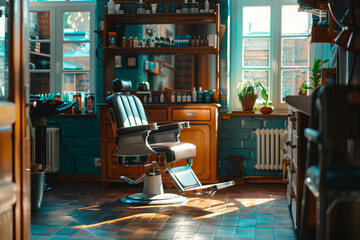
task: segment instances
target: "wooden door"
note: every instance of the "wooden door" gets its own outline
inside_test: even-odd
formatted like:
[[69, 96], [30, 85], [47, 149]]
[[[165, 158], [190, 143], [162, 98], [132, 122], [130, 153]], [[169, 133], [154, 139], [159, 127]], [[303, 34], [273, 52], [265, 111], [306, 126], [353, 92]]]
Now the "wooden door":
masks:
[[203, 124], [204, 125], [191, 124], [189, 129], [185, 129], [181, 132], [180, 137], [180, 142], [187, 142], [196, 145], [196, 156], [193, 160], [193, 164], [192, 168], [194, 172], [200, 181], [203, 180], [209, 180], [211, 176], [210, 151], [211, 151], [210, 138], [210, 126]]
[[18, 0], [10, 1], [0, 0], [0, 25], [0, 64], [0, 237], [2, 240], [15, 239], [29, 239], [30, 227], [30, 184], [29, 133], [29, 128], [27, 119], [26, 94], [25, 86], [28, 86], [27, 53], [27, 46], [24, 45], [27, 38], [25, 36], [28, 19], [27, 18], [27, 0]]

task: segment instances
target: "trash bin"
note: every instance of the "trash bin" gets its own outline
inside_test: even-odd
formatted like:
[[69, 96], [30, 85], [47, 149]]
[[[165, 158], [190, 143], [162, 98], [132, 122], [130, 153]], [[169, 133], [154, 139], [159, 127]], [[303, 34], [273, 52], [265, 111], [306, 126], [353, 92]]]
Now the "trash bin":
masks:
[[31, 172], [31, 209], [36, 211], [41, 209], [40, 208], [42, 203], [44, 192], [45, 177], [45, 173], [40, 171], [38, 172]]

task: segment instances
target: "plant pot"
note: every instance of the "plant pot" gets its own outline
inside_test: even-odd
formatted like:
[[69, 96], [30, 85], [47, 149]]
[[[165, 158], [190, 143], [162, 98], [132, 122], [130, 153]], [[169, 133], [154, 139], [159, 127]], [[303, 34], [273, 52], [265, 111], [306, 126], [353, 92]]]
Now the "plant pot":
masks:
[[257, 95], [254, 95], [250, 96], [242, 96], [242, 98], [240, 99], [242, 107], [244, 111], [252, 111], [254, 107], [257, 97]]
[[273, 112], [273, 108], [272, 107], [268, 107], [264, 106], [260, 108], [260, 112], [264, 114], [269, 114]]

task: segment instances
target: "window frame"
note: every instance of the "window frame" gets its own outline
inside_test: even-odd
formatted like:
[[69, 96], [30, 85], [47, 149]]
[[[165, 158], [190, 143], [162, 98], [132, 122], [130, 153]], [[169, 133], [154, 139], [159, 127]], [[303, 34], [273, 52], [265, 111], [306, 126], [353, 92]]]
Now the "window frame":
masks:
[[[50, 70], [30, 70], [29, 73], [50, 73], [50, 93], [59, 93], [63, 96], [64, 88], [64, 80], [63, 75], [67, 73], [74, 73], [72, 72], [80, 73], [84, 72], [84, 70], [74, 71], [65, 70], [63, 67], [64, 54], [63, 47], [63, 43], [72, 43], [73, 41], [64, 41], [63, 37], [64, 35], [63, 17], [65, 12], [87, 11], [90, 12], [90, 41], [88, 41], [90, 45], [89, 70], [85, 70], [85, 72], [90, 74], [90, 93], [95, 93], [96, 89], [95, 75], [96, 73], [96, 57], [95, 53], [96, 45], [96, 33], [91, 29], [95, 29], [97, 16], [96, 13], [96, 2], [94, 1], [82, 2], [84, 1], [76, 2], [63, 1], [65, 2], [30, 2], [29, 7], [29, 12], [50, 12], [50, 41], [50, 56], [55, 56], [50, 58]], [[75, 88], [73, 92], [77, 92]], [[74, 41], [77, 42], [82, 42], [80, 41]]]
[[[243, 16], [243, 8], [252, 6], [257, 7], [266, 6], [270, 6], [270, 36], [256, 36], [257, 38], [266, 37], [270, 38], [270, 47], [269, 51], [270, 65], [269, 70], [270, 74], [269, 78], [270, 82], [268, 92], [273, 105], [275, 109], [286, 109], [287, 105], [281, 102], [281, 70], [286, 69], [281, 66], [282, 36], [281, 30], [282, 28], [281, 20], [282, 16], [282, 6], [287, 5], [298, 5], [296, 0], [246, 0], [238, 1], [228, 0], [229, 12], [228, 24], [230, 29], [228, 39], [228, 67], [228, 110], [232, 111], [237, 110], [242, 110], [241, 105], [237, 95], [237, 85], [242, 77], [242, 71], [250, 68], [246, 67], [243, 67], [242, 57], [243, 39], [250, 36], [243, 36], [243, 26], [242, 22]], [[310, 44], [310, 39], [309, 35], [297, 35], [296, 37], [308, 37], [308, 55], [309, 63], [308, 67], [309, 73], [313, 62], [314, 52], [314, 48], [313, 44]], [[251, 67], [251, 69], [267, 69], [265, 68]], [[309, 14], [309, 26], [311, 23], [311, 14]], [[293, 35], [288, 35], [284, 37], [293, 37]], [[298, 67], [291, 67], [291, 69], [298, 69]]]

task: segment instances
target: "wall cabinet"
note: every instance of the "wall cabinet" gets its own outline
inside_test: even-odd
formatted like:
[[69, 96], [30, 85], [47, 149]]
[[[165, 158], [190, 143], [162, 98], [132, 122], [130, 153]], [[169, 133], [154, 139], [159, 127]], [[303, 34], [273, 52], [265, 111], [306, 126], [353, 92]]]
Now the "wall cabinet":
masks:
[[[185, 14], [181, 13], [177, 14], [170, 13], [154, 14], [107, 14], [107, 9], [105, 6], [104, 23], [104, 96], [111, 93], [111, 84], [113, 79], [120, 76], [116, 76], [115, 67], [115, 55], [159, 55], [202, 56], [214, 55], [216, 60], [210, 68], [215, 71], [215, 88], [212, 99], [214, 103], [154, 104], [146, 104], [144, 105], [148, 121], [162, 124], [185, 121], [190, 121], [190, 128], [182, 131], [180, 135], [180, 141], [192, 143], [196, 145], [197, 149], [197, 155], [193, 162], [193, 169], [199, 179], [203, 183], [209, 183], [216, 182], [217, 156], [218, 109], [219, 93], [219, 43], [220, 21], [220, 12], [219, 5], [217, 3], [215, 13], [189, 13]], [[216, 42], [215, 46], [189, 47], [159, 47], [155, 48], [145, 47], [140, 48], [118, 47], [109, 47], [109, 29], [114, 26], [119, 25], [144, 25], [147, 24], [186, 24], [190, 25], [199, 24], [215, 24], [215, 30]], [[119, 177], [123, 175], [134, 179], [144, 173], [144, 168], [135, 166], [127, 167], [114, 164], [112, 158], [115, 148], [114, 138], [107, 108], [105, 106], [101, 108], [101, 157], [102, 175], [101, 180], [105, 182], [118, 182], [122, 181]], [[173, 163], [173, 166], [186, 164], [185, 160], [179, 162]], [[163, 180], [165, 184], [170, 182], [167, 176], [163, 176]], [[139, 68], [143, 68], [140, 62]]]

